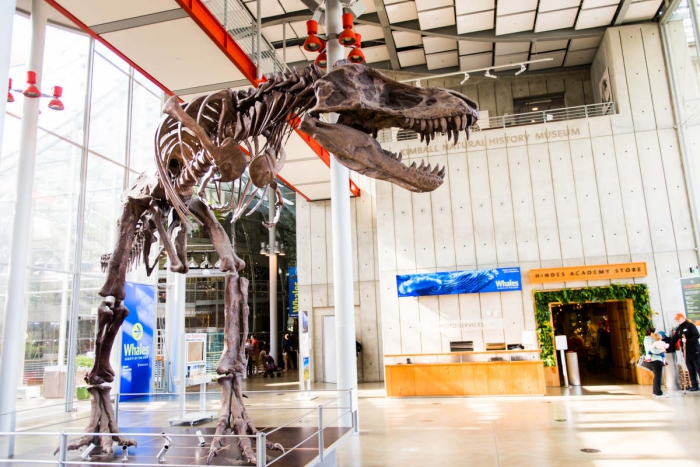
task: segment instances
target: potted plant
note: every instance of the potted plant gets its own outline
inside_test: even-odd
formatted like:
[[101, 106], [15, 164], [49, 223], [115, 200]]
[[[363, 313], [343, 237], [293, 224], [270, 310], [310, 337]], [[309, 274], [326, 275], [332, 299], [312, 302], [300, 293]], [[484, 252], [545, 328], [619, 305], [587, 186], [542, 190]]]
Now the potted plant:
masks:
[[93, 366], [94, 360], [93, 358], [85, 355], [80, 355], [76, 357], [76, 372], [75, 376], [76, 384], [76, 398], [79, 400], [86, 400], [90, 397], [87, 389], [87, 385], [83, 378], [87, 372]]

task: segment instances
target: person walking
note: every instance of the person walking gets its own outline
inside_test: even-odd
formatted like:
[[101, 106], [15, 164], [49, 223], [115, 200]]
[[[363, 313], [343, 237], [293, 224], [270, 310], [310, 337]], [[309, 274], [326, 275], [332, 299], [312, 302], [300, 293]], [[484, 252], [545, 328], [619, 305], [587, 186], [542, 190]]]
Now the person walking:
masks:
[[670, 339], [669, 343], [671, 349], [675, 349], [677, 344], [680, 343], [680, 348], [684, 351], [685, 360], [691, 382], [691, 387], [688, 391], [695, 392], [700, 391], [698, 384], [698, 377], [700, 373], [700, 333], [695, 325], [685, 317], [682, 313], [678, 313], [674, 318], [678, 325]]
[[644, 346], [646, 354], [651, 356], [651, 362], [653, 374], [653, 396], [661, 399], [669, 396], [661, 391], [661, 386], [663, 363], [663, 359], [660, 354], [664, 353], [654, 345], [655, 341], [653, 335], [656, 330], [652, 326], [646, 330], [646, 336], [644, 340]]
[[253, 374], [257, 373], [260, 367], [260, 343], [257, 339], [255, 335], [251, 335], [251, 342], [253, 361]]
[[285, 334], [283, 344], [283, 355], [284, 371], [290, 371], [294, 369], [293, 361], [292, 356], [293, 348], [291, 340], [289, 334]]

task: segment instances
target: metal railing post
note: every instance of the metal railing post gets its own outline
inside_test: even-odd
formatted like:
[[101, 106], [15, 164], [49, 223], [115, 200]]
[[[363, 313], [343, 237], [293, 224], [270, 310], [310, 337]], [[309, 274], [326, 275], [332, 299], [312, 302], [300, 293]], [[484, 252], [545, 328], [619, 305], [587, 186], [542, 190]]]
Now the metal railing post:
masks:
[[319, 424], [318, 433], [318, 440], [319, 462], [324, 462], [324, 446], [323, 421], [323, 406], [319, 404], [318, 409], [318, 426]]
[[67, 452], [67, 433], [62, 432], [60, 436], [59, 451], [59, 466], [64, 466], [66, 462]]
[[119, 401], [120, 397], [118, 392], [116, 395], [115, 393], [114, 411], [115, 423], [118, 428], [119, 425]]
[[588, 106], [586, 105], [584, 105], [584, 112], [585, 118], [588, 118]]
[[264, 432], [260, 432], [256, 435], [257, 451], [257, 467], [266, 467], [267, 463], [266, 454], [266, 436]]
[[359, 434], [359, 423], [358, 416], [359, 412], [357, 408], [354, 403], [355, 399], [353, 392], [355, 391], [355, 388], [351, 388], [349, 392], [349, 397], [350, 403], [349, 405], [351, 412], [353, 426], [352, 427], [352, 434]]

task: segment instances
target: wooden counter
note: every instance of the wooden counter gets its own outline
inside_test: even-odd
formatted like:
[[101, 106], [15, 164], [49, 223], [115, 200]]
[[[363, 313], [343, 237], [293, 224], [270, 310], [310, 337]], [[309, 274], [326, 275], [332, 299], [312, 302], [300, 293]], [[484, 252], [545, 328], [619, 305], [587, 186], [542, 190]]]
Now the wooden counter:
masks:
[[439, 363], [391, 364], [385, 366], [385, 375], [387, 396], [457, 396], [480, 395], [544, 395], [546, 391], [543, 364], [541, 360], [529, 361], [466, 362], [458, 363]]

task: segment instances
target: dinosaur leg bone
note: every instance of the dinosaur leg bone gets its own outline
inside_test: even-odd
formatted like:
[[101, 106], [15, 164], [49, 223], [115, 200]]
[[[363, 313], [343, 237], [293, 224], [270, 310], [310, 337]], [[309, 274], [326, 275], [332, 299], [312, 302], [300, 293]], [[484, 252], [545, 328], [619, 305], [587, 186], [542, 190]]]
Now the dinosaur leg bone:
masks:
[[123, 206], [123, 211], [119, 221], [116, 236], [117, 240], [117, 244], [109, 260], [107, 268], [107, 278], [99, 293], [102, 297], [112, 296], [118, 300], [123, 300], [125, 294], [124, 290], [126, 273], [130, 262], [130, 256], [135, 235], [139, 219], [148, 206], [148, 200], [128, 197]]
[[210, 237], [213, 245], [221, 261], [220, 269], [222, 272], [233, 271], [241, 271], [245, 266], [245, 262], [236, 255], [231, 244], [229, 237], [214, 215], [213, 211], [203, 202], [197, 198], [192, 198], [188, 204], [188, 209], [199, 218]]
[[101, 384], [104, 382], [113, 382], [115, 373], [111, 366], [109, 361], [112, 347], [115, 339], [124, 320], [129, 315], [129, 310], [118, 300], [113, 303], [108, 301], [103, 301], [98, 308], [98, 317], [99, 331], [96, 339], [95, 362], [93, 367], [85, 377], [87, 384]]

